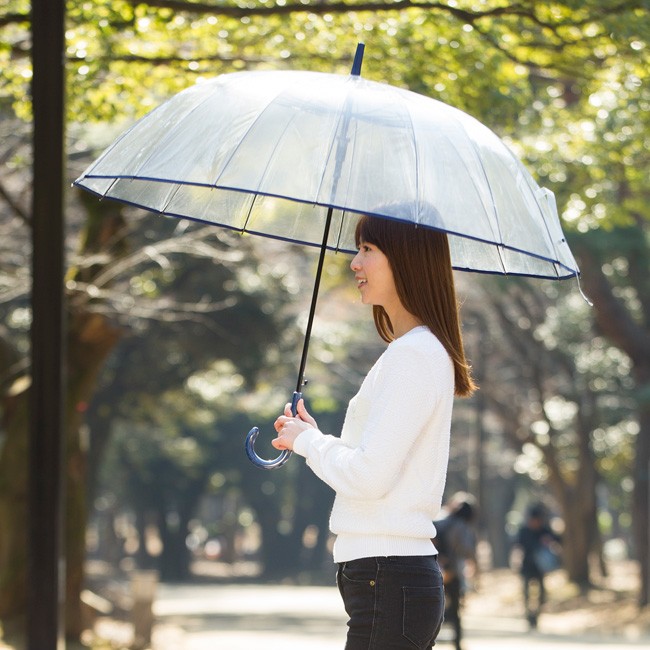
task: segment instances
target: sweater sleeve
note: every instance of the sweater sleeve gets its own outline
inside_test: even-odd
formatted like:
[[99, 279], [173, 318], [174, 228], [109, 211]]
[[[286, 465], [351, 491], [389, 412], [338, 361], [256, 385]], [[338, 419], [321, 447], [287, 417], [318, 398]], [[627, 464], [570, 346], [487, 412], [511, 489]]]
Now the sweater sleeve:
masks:
[[[388, 349], [383, 355], [378, 372], [371, 386], [369, 417], [363, 429], [359, 446], [351, 447], [339, 438], [323, 434], [315, 429], [304, 431], [294, 442], [294, 451], [306, 457], [308, 464], [315, 474], [342, 496], [364, 500], [379, 499], [389, 492], [395, 484], [416, 440], [427, 423], [440, 400], [450, 390], [448, 373], [451, 362], [443, 347], [435, 358], [425, 358], [418, 348], [408, 345]], [[453, 395], [453, 382], [450, 389]]]

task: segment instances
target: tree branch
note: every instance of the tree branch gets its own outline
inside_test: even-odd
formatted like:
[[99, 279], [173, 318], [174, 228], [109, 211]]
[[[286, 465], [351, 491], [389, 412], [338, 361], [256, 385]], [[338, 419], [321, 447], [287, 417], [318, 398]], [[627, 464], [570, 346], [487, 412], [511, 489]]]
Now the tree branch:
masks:
[[181, 12], [238, 18], [260, 16], [288, 15], [302, 13], [319, 15], [355, 12], [399, 12], [412, 8], [424, 10], [436, 10], [450, 14], [460, 21], [474, 25], [477, 20], [502, 16], [516, 16], [525, 18], [540, 27], [552, 30], [557, 36], [557, 29], [563, 27], [579, 26], [592, 23], [600, 18], [617, 15], [642, 7], [643, 3], [639, 1], [631, 2], [624, 0], [617, 5], [607, 8], [598, 8], [583, 18], [577, 19], [571, 18], [550, 22], [541, 19], [536, 12], [536, 5], [510, 4], [479, 10], [464, 9], [445, 3], [424, 0], [364, 1], [355, 2], [341, 0], [333, 2], [315, 1], [290, 2], [270, 5], [258, 3], [251, 3], [247, 6], [228, 5], [205, 2], [189, 2], [185, 0], [130, 0], [134, 6], [144, 5], [156, 8], [165, 8]]
[[189, 56], [156, 56], [150, 57], [130, 54], [124, 55], [111, 53], [105, 56], [79, 57], [67, 57], [66, 62], [71, 65], [81, 65], [86, 64], [90, 59], [94, 63], [105, 64], [116, 62], [151, 65], [160, 65], [185, 64], [198, 61], [205, 62], [216, 62], [230, 63], [237, 62], [246, 64], [277, 63], [277, 57], [251, 56], [235, 55], [223, 55], [217, 54], [211, 55]]
[[517, 5], [498, 7], [483, 11], [471, 11], [449, 6], [448, 4], [423, 0], [397, 0], [393, 2], [344, 2], [289, 2], [285, 4], [264, 5], [260, 3], [253, 3], [249, 6], [223, 5], [201, 2], [187, 2], [183, 0], [147, 0], [143, 2], [131, 0], [134, 6], [143, 4], [152, 7], [164, 8], [191, 13], [239, 18], [257, 16], [287, 15], [301, 13], [308, 13], [318, 15], [357, 12], [401, 11], [408, 8], [435, 9], [450, 13], [460, 19], [469, 22], [478, 18], [520, 12], [528, 15], [527, 10]]
[[6, 189], [0, 181], [0, 195], [19, 218], [27, 225], [31, 225], [31, 219], [28, 213], [23, 210], [18, 204], [11, 196]]
[[[218, 320], [213, 317], [214, 313], [233, 308], [237, 305], [237, 299], [229, 297], [221, 301], [184, 303], [165, 298], [149, 300], [145, 299], [138, 300], [119, 291], [101, 290], [98, 294], [93, 286], [77, 287], [81, 291], [75, 295], [80, 296], [87, 290], [92, 292], [84, 296], [84, 300], [90, 298], [93, 302], [85, 306], [85, 310], [89, 313], [102, 314], [113, 318], [129, 320], [133, 318], [169, 323], [196, 323], [220, 337], [236, 343], [237, 337], [233, 336], [233, 332], [221, 326]], [[124, 304], [128, 300], [134, 301], [125, 309]]]
[[[215, 237], [215, 228], [211, 225], [199, 230], [195, 230], [148, 245], [110, 263], [95, 276], [92, 283], [97, 289], [104, 287], [123, 273], [130, 270], [143, 263], [152, 261], [162, 266], [166, 265], [165, 254], [178, 253], [183, 253], [197, 257], [218, 258], [222, 261], [239, 261], [243, 258], [241, 251], [227, 251], [221, 250], [203, 240], [203, 237]], [[97, 260], [91, 259], [90, 263]]]
[[27, 24], [31, 22], [31, 17], [29, 13], [24, 14], [20, 13], [8, 13], [0, 16], [0, 28], [8, 25], [15, 24]]

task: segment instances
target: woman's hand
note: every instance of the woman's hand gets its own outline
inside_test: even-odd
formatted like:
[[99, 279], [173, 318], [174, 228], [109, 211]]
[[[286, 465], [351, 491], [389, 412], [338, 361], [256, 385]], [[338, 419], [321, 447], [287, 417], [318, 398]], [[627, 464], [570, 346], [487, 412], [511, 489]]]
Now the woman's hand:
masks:
[[318, 428], [315, 420], [308, 412], [305, 407], [303, 399], [299, 399], [297, 406], [297, 415], [293, 416], [291, 410], [291, 404], [285, 405], [284, 415], [279, 416], [274, 423], [274, 427], [278, 433], [278, 437], [272, 441], [272, 445], [277, 449], [284, 450], [284, 449], [293, 450], [293, 445], [297, 437], [304, 431], [311, 428]]

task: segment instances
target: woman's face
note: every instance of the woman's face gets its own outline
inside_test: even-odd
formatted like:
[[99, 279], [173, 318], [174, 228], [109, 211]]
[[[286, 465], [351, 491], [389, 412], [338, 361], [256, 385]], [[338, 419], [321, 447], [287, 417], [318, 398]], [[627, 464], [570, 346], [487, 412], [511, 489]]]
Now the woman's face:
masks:
[[399, 300], [393, 274], [387, 257], [377, 246], [361, 241], [357, 255], [353, 259], [350, 266], [355, 275], [355, 279], [361, 295], [362, 303], [367, 304], [381, 306], [389, 312], [392, 305], [399, 304]]

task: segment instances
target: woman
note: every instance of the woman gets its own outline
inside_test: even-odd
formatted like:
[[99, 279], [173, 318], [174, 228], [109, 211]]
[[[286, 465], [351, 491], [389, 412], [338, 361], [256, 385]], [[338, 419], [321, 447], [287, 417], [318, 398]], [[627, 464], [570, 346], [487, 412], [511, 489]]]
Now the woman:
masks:
[[361, 216], [356, 229], [357, 254], [351, 264], [363, 303], [372, 305], [377, 332], [389, 345], [365, 378], [357, 395], [350, 401], [340, 438], [323, 434], [300, 400], [296, 417], [292, 417], [289, 405], [274, 424], [279, 436], [272, 443], [278, 449], [289, 449], [306, 458], [309, 467], [337, 493], [329, 524], [335, 536], [334, 559], [338, 564], [337, 582], [349, 617], [346, 650], [431, 649], [442, 623], [444, 607], [443, 584], [431, 538], [435, 537], [434, 519], [440, 509], [446, 477], [453, 397], [470, 395], [474, 387], [464, 353], [447, 238], [445, 234], [397, 221]]

